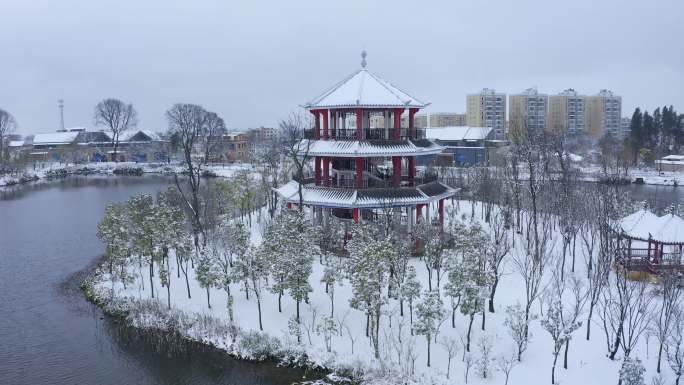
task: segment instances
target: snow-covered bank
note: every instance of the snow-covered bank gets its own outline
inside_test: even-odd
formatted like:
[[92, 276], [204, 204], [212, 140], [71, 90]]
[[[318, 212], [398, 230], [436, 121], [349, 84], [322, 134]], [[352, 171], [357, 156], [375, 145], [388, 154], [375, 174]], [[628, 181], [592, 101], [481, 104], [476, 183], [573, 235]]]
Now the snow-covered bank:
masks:
[[[632, 183], [635, 183], [651, 185], [674, 186], [681, 186], [684, 182], [684, 172], [670, 171], [660, 171], [653, 169], [630, 169], [624, 177]], [[580, 169], [581, 173], [581, 179], [585, 181], [596, 182], [604, 178], [602, 171], [597, 165], [592, 167], [583, 167]]]
[[[184, 169], [181, 165], [164, 163], [108, 162], [94, 162], [74, 165], [67, 165], [56, 163], [49, 163], [40, 168], [32, 169], [28, 169], [14, 176], [6, 176], [0, 177], [0, 187], [9, 186], [43, 180], [65, 177], [71, 175], [88, 175], [92, 174], [111, 175], [128, 175], [141, 176], [147, 174], [155, 174], [170, 175], [176, 173], [183, 173]], [[232, 177], [236, 172], [250, 168], [250, 164], [231, 164], [229, 165], [209, 165], [203, 167], [204, 176], [213, 177]]]
[[[173, 271], [169, 297], [172, 304], [171, 310], [166, 310], [167, 293], [162, 288], [158, 273], [152, 280], [158, 297], [152, 301], [149, 283], [136, 263], [128, 267], [130, 275], [138, 277], [125, 288], [120, 282], [111, 282], [105, 268], [92, 283], [93, 291], [101, 301], [107, 301], [113, 309], [127, 310], [132, 323], [143, 328], [175, 328], [192, 338], [210, 343], [238, 356], [255, 358], [254, 348], [264, 356], [300, 357], [290, 361], [328, 368], [333, 371], [354, 372], [367, 383], [382, 384], [410, 383], [431, 384], [464, 383], [466, 371], [470, 371], [469, 384], [504, 383], [504, 374], [495, 370], [496, 364], [492, 361], [486, 379], [478, 376], [475, 362], [481, 358], [480, 341], [492, 341], [491, 358], [509, 357], [514, 346], [506, 321], [506, 308], [524, 300], [524, 283], [508, 258], [495, 300], [495, 313], [486, 312], [486, 327], [481, 331], [482, 313], [478, 313], [473, 329], [471, 354], [465, 355], [461, 344], [456, 355], [451, 355], [450, 379], [446, 376], [449, 366], [448, 339], [461, 342], [468, 328], [468, 318], [457, 311], [453, 328], [449, 319], [441, 320], [437, 337], [431, 348], [431, 366], [427, 366], [427, 338], [412, 333], [406, 307], [402, 318], [399, 301], [390, 298], [384, 306], [381, 318], [380, 345], [380, 359], [375, 359], [373, 346], [365, 335], [366, 317], [364, 312], [351, 309], [349, 304], [354, 292], [346, 277], [335, 287], [333, 298], [327, 293], [323, 281], [325, 267], [316, 257], [309, 283], [313, 289], [307, 304], [302, 304], [302, 339], [300, 344], [292, 337], [290, 325], [295, 313], [295, 302], [284, 296], [282, 313], [278, 311], [278, 295], [264, 293], [261, 302], [264, 333], [259, 332], [257, 301], [253, 295], [247, 298], [240, 282], [232, 284], [234, 324], [228, 323], [227, 296], [224, 290], [209, 289], [211, 308], [207, 303], [207, 291], [197, 282], [194, 268], [188, 268], [189, 297], [184, 278]], [[568, 369], [563, 369], [560, 363], [556, 369], [557, 383], [607, 384], [617, 382], [620, 360], [611, 361], [606, 356], [606, 344], [599, 318], [595, 316], [592, 323], [594, 327], [590, 342], [584, 338], [585, 325], [573, 335], [568, 356]], [[538, 319], [530, 324], [531, 340], [521, 362], [511, 371], [509, 385], [550, 384], [553, 341]], [[655, 374], [655, 341], [642, 338], [632, 351], [632, 357], [639, 357], [645, 364], [649, 381]], [[428, 273], [423, 259], [413, 258], [409, 263], [418, 273], [418, 280], [425, 289], [428, 285]], [[332, 336], [327, 336], [320, 326], [325, 316], [331, 313], [331, 300], [334, 305], [333, 319], [337, 330]], [[585, 277], [583, 247], [578, 243], [575, 275]], [[518, 255], [523, 252], [523, 236], [516, 235], [516, 245], [510, 253]], [[560, 253], [560, 234], [555, 232], [552, 238], [555, 259]], [[252, 228], [252, 242], [260, 242], [259, 226], [255, 221]], [[468, 202], [458, 202], [460, 212], [469, 216], [471, 209]], [[535, 303], [533, 313], [546, 313], [546, 301], [543, 307]], [[665, 367], [662, 378], [672, 379], [670, 371]], [[550, 287], [548, 275], [543, 287]], [[579, 319], [587, 319], [584, 313]], [[475, 212], [480, 213], [479, 205]]]

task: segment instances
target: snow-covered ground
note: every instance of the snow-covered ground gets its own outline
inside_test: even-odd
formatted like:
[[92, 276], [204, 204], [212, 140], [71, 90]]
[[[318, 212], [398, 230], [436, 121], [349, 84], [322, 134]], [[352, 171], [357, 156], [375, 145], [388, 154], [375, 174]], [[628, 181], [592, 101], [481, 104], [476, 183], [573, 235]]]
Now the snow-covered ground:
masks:
[[[642, 179], [644, 184], [652, 185], [681, 186], [684, 182], [684, 172], [670, 171], [659, 171], [655, 169], [648, 168], [644, 169], [632, 168], [628, 170], [627, 176], [633, 184], [638, 178]], [[598, 166], [586, 166], [581, 168], [582, 173], [584, 173], [583, 179], [587, 181], [595, 181], [599, 180], [602, 174], [601, 168]]]
[[[74, 165], [68, 165], [61, 163], [45, 163], [35, 168], [28, 168], [23, 172], [15, 176], [4, 176], [0, 177], [0, 187], [44, 179], [56, 174], [86, 174], [90, 173], [105, 174], [115, 174], [115, 171], [129, 169], [140, 169], [143, 174], [170, 174], [175, 172], [180, 173], [184, 171], [183, 167], [177, 164], [157, 163], [113, 162], [92, 162]], [[206, 165], [203, 169], [211, 172], [218, 177], [232, 177], [238, 170], [250, 169], [250, 164], [236, 164]]]
[[[312, 363], [331, 368], [357, 368], [366, 372], [383, 373], [383, 379], [368, 379], [369, 383], [388, 384], [397, 382], [406, 359], [398, 358], [398, 351], [405, 355], [410, 345], [417, 356], [415, 362], [415, 384], [464, 384], [465, 365], [462, 361], [464, 347], [460, 346], [451, 366], [451, 380], [446, 380], [448, 355], [441, 344], [432, 344], [432, 366], [428, 368], [425, 336], [410, 336], [408, 316], [400, 317], [398, 301], [390, 300], [381, 319], [381, 361], [374, 360], [372, 347], [365, 335], [365, 314], [350, 308], [351, 286], [347, 281], [335, 289], [335, 320], [344, 326], [342, 334], [332, 337], [332, 353], [326, 353], [324, 337], [306, 329], [330, 312], [330, 301], [321, 282], [323, 268], [316, 259], [310, 281], [313, 291], [310, 296], [310, 305], [302, 304], [302, 319], [305, 326], [301, 347], [292, 347], [297, 344], [288, 333], [288, 320], [294, 316], [295, 303], [285, 295], [283, 302], [283, 313], [278, 312], [277, 296], [264, 292], [262, 305], [264, 330], [267, 335], [279, 339], [282, 345], [304, 350]], [[556, 370], [557, 384], [617, 384], [620, 360], [611, 361], [607, 356], [606, 342], [599, 317], [594, 314], [591, 341], [585, 340], [586, 324], [574, 333], [569, 352], [569, 366], [566, 371], [562, 366], [562, 351]], [[478, 314], [473, 325], [471, 352], [476, 360], [481, 355], [476, 342], [483, 336], [489, 336], [494, 344], [492, 358], [511, 354], [515, 346], [504, 323], [506, 307], [524, 301], [523, 281], [514, 270], [509, 256], [495, 299], [495, 313], [487, 313], [486, 330], [480, 330], [482, 315]], [[511, 371], [509, 385], [550, 385], [553, 341], [537, 319], [531, 323], [531, 342], [520, 363]], [[192, 298], [188, 298], [183, 277], [177, 278], [173, 272], [170, 294], [173, 310], [195, 319], [212, 319], [223, 326], [227, 321], [226, 294], [220, 289], [210, 289], [212, 307], [208, 308], [205, 290], [199, 287], [191, 269], [189, 273]], [[103, 271], [95, 283], [95, 291], [103, 300], [108, 297], [109, 289], [113, 286], [119, 305], [122, 298], [126, 298], [124, 308], [150, 301], [149, 279], [143, 266], [143, 281], [139, 278], [126, 289], [119, 283], [112, 285]], [[238, 284], [233, 287], [235, 323], [245, 332], [258, 332], [257, 303], [253, 296], [248, 300]], [[212, 344], [238, 355], [246, 353], [233, 343], [223, 328], [212, 327], [204, 330], [195, 323], [188, 330], [180, 330], [187, 335]], [[656, 339], [652, 336], [648, 347], [643, 336], [631, 357], [639, 357], [645, 365], [647, 384], [655, 374]], [[452, 328], [449, 317], [440, 327], [438, 341], [447, 336], [459, 341], [468, 329], [468, 318], [456, 311], [456, 328]], [[479, 377], [475, 365], [470, 369], [469, 384], [504, 384], [504, 374], [496, 371], [493, 362], [490, 377], [486, 379]], [[162, 287], [156, 275], [154, 284], [159, 304], [155, 312], [166, 312], [167, 290]], [[427, 274], [425, 264], [415, 257], [411, 262], [416, 269], [423, 288], [427, 287]], [[579, 242], [577, 242], [576, 274], [584, 274], [584, 264]], [[140, 326], [154, 326], [155, 313], [142, 317], [148, 322], [138, 322]], [[460, 212], [470, 214], [470, 203], [462, 201], [457, 203]], [[674, 377], [663, 360], [663, 378], [672, 382]], [[260, 242], [258, 225], [255, 220], [252, 227], [253, 242]], [[401, 334], [403, 350], [398, 349], [398, 334]], [[538, 314], [542, 310], [537, 302], [533, 311]], [[555, 245], [555, 255], [560, 253], [560, 245]], [[445, 310], [450, 316], [450, 310], [445, 299]], [[556, 234], [555, 239], [560, 243], [560, 236]], [[586, 312], [579, 319], [586, 320]], [[137, 273], [139, 267], [133, 266], [133, 270]]]

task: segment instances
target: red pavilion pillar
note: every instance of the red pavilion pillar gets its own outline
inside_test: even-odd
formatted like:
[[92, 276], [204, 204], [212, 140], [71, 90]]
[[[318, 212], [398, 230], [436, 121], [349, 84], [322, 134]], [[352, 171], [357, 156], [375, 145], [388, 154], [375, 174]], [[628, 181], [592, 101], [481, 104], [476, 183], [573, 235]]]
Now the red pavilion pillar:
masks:
[[415, 177], [416, 157], [414, 156], [409, 156], [408, 159], [408, 173], [409, 183], [411, 187], [415, 186]]
[[440, 230], [443, 231], [444, 225], [444, 198], [440, 199], [439, 198], [438, 205], [439, 218], [440, 226]]
[[359, 210], [358, 208], [354, 208], [353, 207], [352, 212], [354, 223], [358, 223], [359, 221]]
[[320, 186], [321, 182], [321, 157], [317, 156], [315, 158], [315, 184]]
[[360, 157], [356, 157], [355, 159], [356, 179], [356, 187], [358, 188], [362, 188], [363, 186], [363, 178], [364, 162], [364, 158]]
[[415, 138], [414, 127], [414, 118], [419, 109], [417, 108], [410, 108], [409, 111], [409, 136], [413, 138], [414, 136]]
[[392, 158], [393, 172], [393, 186], [396, 188], [400, 187], [401, 183], [401, 157], [399, 156], [393, 156]]
[[325, 186], [329, 186], [330, 184], [330, 164], [331, 158], [326, 156], [327, 157], [323, 157], [323, 185]]
[[362, 140], [363, 138], [363, 108], [357, 108], [355, 109], [356, 119], [356, 130], [357, 140]]
[[312, 112], [314, 115], [315, 124], [314, 133], [314, 139], [319, 139], [320, 137], [320, 119], [319, 110], [312, 110]]
[[422, 212], [423, 204], [417, 204], [416, 207], [416, 226], [419, 222], [420, 223], [422, 216]]
[[393, 126], [394, 130], [394, 139], [396, 140], [400, 140], [401, 138], [401, 113], [402, 115], [404, 109], [400, 108], [395, 108], [394, 111], [394, 122]]
[[329, 136], [329, 110], [325, 109], [327, 110], [321, 110], [321, 114], [323, 115], [323, 139], [327, 140]]

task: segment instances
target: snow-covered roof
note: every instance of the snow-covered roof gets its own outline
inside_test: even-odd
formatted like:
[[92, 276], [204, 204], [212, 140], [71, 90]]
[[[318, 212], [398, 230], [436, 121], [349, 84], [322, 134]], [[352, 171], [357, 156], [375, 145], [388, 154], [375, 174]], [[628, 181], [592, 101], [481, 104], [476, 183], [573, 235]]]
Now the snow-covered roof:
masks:
[[[445, 148], [428, 140], [405, 141], [395, 142], [388, 141], [388, 143], [352, 140], [311, 140], [308, 155], [313, 156], [356, 157], [360, 155], [365, 156], [415, 156], [440, 154]], [[301, 147], [304, 153], [306, 147], [306, 142], [303, 142]]]
[[492, 132], [492, 128], [488, 127], [451, 126], [447, 127], [431, 128], [426, 129], [426, 135], [428, 139], [447, 141], [478, 140], [484, 140]]
[[[127, 142], [134, 138], [137, 134], [142, 134], [150, 138], [150, 140], [158, 140], [160, 136], [151, 131], [147, 130], [126, 130], [128, 131], [121, 132], [119, 136], [119, 142]], [[112, 131], [103, 131], [109, 138], [113, 137]]]
[[8, 147], [22, 147], [24, 144], [25, 143], [24, 140], [12, 140], [8, 142]]
[[35, 134], [33, 141], [33, 145], [44, 145], [65, 144], [69, 144], [74, 142], [79, 133], [78, 131], [70, 131], [66, 132], [61, 132], [43, 133]]
[[662, 158], [664, 160], [676, 161], [680, 161], [684, 160], [684, 155], [676, 155], [672, 154], [674, 155], [668, 155]]
[[422, 108], [428, 105], [428, 104], [408, 94], [392, 84], [369, 71], [365, 67], [356, 71], [317, 97], [302, 106], [307, 109], [330, 108], [344, 108], [359, 107], [382, 108], [395, 107], [410, 108]]
[[646, 241], [651, 240], [657, 241], [663, 243], [684, 243], [684, 219], [674, 214], [667, 214], [660, 217], [645, 209], [641, 209], [633, 213], [622, 219], [620, 223], [622, 231], [625, 235], [632, 238]]
[[[302, 195], [304, 204], [329, 207], [354, 208], [373, 208], [389, 206], [408, 206], [427, 203], [454, 195], [458, 191], [439, 182], [434, 182], [415, 188], [358, 189], [360, 190], [306, 185], [302, 186]], [[299, 183], [293, 180], [275, 190], [286, 202], [299, 203]]]

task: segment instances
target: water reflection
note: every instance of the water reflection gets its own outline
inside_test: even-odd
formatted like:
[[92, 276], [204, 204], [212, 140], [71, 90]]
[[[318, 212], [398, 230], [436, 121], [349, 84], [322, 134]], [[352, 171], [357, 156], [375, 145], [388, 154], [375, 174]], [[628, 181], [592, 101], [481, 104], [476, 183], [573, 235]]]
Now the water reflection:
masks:
[[156, 340], [103, 315], [99, 309], [85, 300], [77, 285], [103, 247], [96, 237], [96, 226], [107, 204], [124, 201], [133, 195], [143, 192], [154, 194], [167, 188], [172, 182], [172, 178], [162, 176], [130, 177], [84, 176], [0, 189], [0, 384], [99, 384], [103, 385], [138, 384], [259, 384], [286, 385], [302, 379], [303, 371], [290, 368], [278, 368], [272, 363], [252, 363], [234, 360], [222, 353], [206, 347], [165, 336]]

